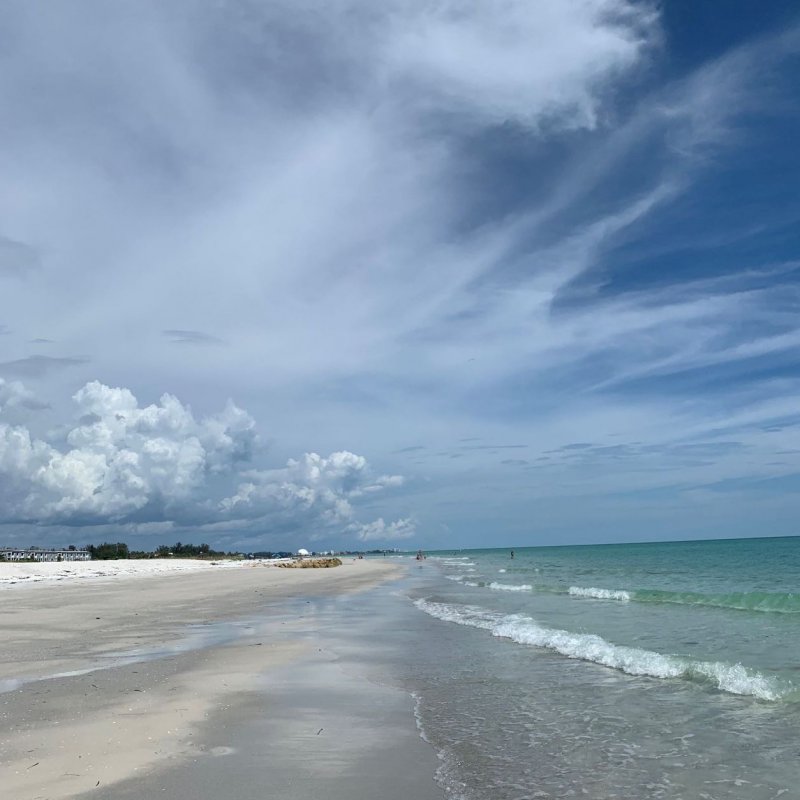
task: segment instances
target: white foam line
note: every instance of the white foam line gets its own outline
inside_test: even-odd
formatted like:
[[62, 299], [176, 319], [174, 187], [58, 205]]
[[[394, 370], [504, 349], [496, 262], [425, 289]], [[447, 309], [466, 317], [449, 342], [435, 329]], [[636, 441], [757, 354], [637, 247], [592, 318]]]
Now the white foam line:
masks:
[[573, 586], [568, 589], [569, 595], [576, 597], [606, 600], [627, 601], [631, 600], [630, 593], [624, 590], [612, 590], [592, 587], [586, 588]]
[[528, 584], [507, 584], [496, 582], [492, 582], [488, 584], [489, 588], [497, 591], [518, 592], [532, 592], [532, 586]]
[[638, 648], [615, 645], [594, 634], [581, 634], [542, 626], [526, 615], [505, 615], [472, 606], [457, 606], [420, 599], [414, 603], [421, 610], [441, 620], [490, 631], [492, 635], [519, 643], [552, 650], [573, 659], [583, 660], [618, 670], [631, 675], [665, 678], [703, 679], [711, 681], [721, 691], [738, 695], [747, 695], [763, 700], [776, 701], [787, 693], [773, 678], [749, 670], [740, 664], [696, 661], [663, 654]]

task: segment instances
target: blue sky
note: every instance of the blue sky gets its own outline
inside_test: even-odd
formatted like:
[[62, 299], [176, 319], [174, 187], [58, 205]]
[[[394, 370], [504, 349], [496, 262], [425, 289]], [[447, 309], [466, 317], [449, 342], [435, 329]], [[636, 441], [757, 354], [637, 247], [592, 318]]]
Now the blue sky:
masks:
[[296, 547], [455, 547], [795, 534], [800, 446], [798, 283], [800, 18], [789, 3], [715, 2], [389, 0], [379, 6], [364, 0], [200, 3], [9, 3], [0, 58], [0, 97], [7, 112], [0, 140], [0, 405], [0, 542], [65, 544], [121, 538], [143, 547], [180, 539], [245, 549]]

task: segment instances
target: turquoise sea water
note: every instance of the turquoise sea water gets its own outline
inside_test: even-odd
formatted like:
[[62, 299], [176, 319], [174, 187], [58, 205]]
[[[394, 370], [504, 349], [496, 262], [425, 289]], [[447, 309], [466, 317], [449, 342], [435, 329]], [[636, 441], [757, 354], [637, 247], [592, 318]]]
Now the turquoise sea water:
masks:
[[409, 600], [427, 617], [424, 650], [437, 655], [418, 659], [410, 685], [419, 695], [421, 725], [444, 758], [440, 778], [454, 796], [481, 799], [586, 796], [594, 798], [800, 798], [800, 551], [800, 538], [784, 538], [573, 547], [517, 548], [512, 560], [509, 549], [431, 552], [416, 573]]

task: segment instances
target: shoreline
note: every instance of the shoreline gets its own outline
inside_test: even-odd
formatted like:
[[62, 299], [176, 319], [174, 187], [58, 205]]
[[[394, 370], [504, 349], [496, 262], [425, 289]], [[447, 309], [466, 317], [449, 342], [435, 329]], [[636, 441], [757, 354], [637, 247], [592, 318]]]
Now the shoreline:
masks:
[[[326, 602], [336, 609], [336, 598], [365, 591], [404, 574], [399, 565], [360, 559], [326, 570], [232, 569], [153, 575], [136, 580], [75, 581], [39, 584], [21, 591], [6, 591], [0, 622], [5, 646], [0, 654], [0, 685], [6, 680], [6, 691], [0, 694], [0, 759], [4, 767], [4, 787], [17, 800], [104, 796], [115, 787], [136, 793], [129, 785], [132, 778], [157, 775], [166, 767], [180, 769], [194, 760], [229, 752], [202, 741], [224, 724], [226, 730], [238, 729], [257, 707], [265, 712], [279, 700], [269, 676], [283, 674], [282, 715], [284, 732], [292, 727], [293, 702], [298, 690], [290, 684], [306, 675], [302, 696], [317, 698], [319, 714], [331, 713], [346, 729], [348, 716], [357, 715], [359, 690], [368, 698], [366, 712], [378, 703], [393, 707], [394, 728], [414, 732], [404, 746], [418, 761], [429, 756], [431, 797], [436, 797], [433, 779], [436, 757], [418, 737], [411, 699], [392, 689], [350, 685], [350, 701], [335, 700], [345, 683], [336, 679], [336, 665], [314, 647], [314, 609]], [[380, 738], [375, 730], [370, 740], [357, 743], [340, 757], [354, 762]], [[274, 727], [265, 735], [284, 740], [280, 730]]]

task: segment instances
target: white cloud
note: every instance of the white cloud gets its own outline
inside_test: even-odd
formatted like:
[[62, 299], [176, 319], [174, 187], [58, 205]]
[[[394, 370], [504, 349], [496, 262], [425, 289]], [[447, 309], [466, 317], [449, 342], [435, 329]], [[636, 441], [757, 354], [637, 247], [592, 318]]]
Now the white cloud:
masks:
[[395, 13], [387, 49], [389, 81], [407, 80], [419, 103], [429, 110], [466, 112], [484, 122], [514, 120], [533, 127], [543, 123], [566, 128], [595, 127], [603, 85], [637, 63], [653, 39], [658, 17], [651, 6], [616, 0], [593, 0], [579, 3], [549, 0], [533, 3], [522, 0], [488, 0], [478, 3], [461, 0], [441, 2], [398, 3], [400, 14]]
[[390, 542], [410, 538], [415, 535], [417, 525], [415, 520], [411, 518], [405, 518], [386, 523], [382, 517], [369, 523], [351, 525], [350, 530], [356, 534], [359, 540], [363, 541]]
[[137, 514], [159, 517], [179, 512], [206, 483], [210, 474], [230, 470], [250, 455], [256, 437], [252, 419], [230, 402], [222, 414], [197, 421], [189, 408], [172, 395], [164, 394], [158, 404], [141, 407], [131, 391], [94, 382], [86, 384], [73, 397], [81, 421], [67, 432], [63, 449], [33, 436], [25, 426], [0, 424], [0, 473], [4, 478], [0, 498], [4, 518], [51, 524], [78, 522], [124, 521]]
[[[218, 528], [358, 525], [357, 504], [366, 501], [388, 520], [408, 511], [386, 507], [400, 476], [373, 474], [363, 457], [340, 450], [346, 444], [378, 456], [411, 443], [440, 441], [443, 450], [461, 435], [560, 444], [611, 429], [651, 443], [725, 423], [727, 411], [686, 408], [670, 398], [613, 397], [631, 381], [797, 350], [796, 314], [776, 321], [770, 293], [742, 297], [736, 273], [750, 265], [730, 263], [730, 283], [695, 292], [685, 285], [619, 294], [604, 290], [603, 256], [623, 241], [635, 242], [653, 218], [679, 200], [720, 152], [741, 136], [737, 116], [771, 93], [764, 69], [776, 47], [762, 41], [654, 91], [664, 71], [646, 69], [661, 43], [656, 3], [615, 0], [385, 0], [230, 0], [222, 5], [184, 0], [130, 3], [127, 15], [99, 0], [57, 6], [32, 0], [6, 8], [7, 46], [0, 55], [0, 102], [12, 111], [0, 132], [0, 238], [28, 260], [0, 271], [4, 301], [3, 374], [37, 382], [37, 396], [66, 396], [95, 374], [155, 394], [167, 384], [197, 408], [220, 408], [230, 394], [279, 433], [280, 456], [317, 449], [279, 470], [234, 471], [254, 453], [254, 419], [234, 406], [201, 420], [171, 395], [143, 409], [128, 390], [89, 385], [76, 395], [83, 424], [71, 426], [64, 443], [26, 423], [20, 389], [0, 384], [3, 448], [0, 500], [5, 516], [34, 521], [161, 518]], [[453, 491], [443, 512], [432, 489], [413, 511], [423, 520], [490, 502], [475, 487], [496, 478], [476, 450], [426, 470]], [[498, 514], [530, 518], [523, 506], [531, 481], [521, 472], [500, 486]], [[626, 484], [629, 475], [608, 470], [590, 479], [605, 489]], [[30, 355], [30, 338], [53, 337], [53, 355]], [[740, 325], [743, 317], [769, 323], [756, 334]], [[575, 302], [563, 304], [576, 282], [585, 281]], [[165, 342], [164, 332], [181, 335], [184, 347]], [[752, 400], [755, 409], [770, 393], [766, 386]], [[667, 247], [682, 236], [678, 220]]]
[[[6, 522], [30, 523], [62, 530], [64, 526], [91, 525], [102, 531], [114, 527], [119, 534], [152, 535], [187, 528], [220, 533], [242, 531], [262, 536], [302, 529], [332, 535], [350, 530], [358, 518], [354, 502], [403, 485], [402, 476], [375, 474], [364, 457], [342, 449], [325, 457], [313, 452], [289, 461], [283, 469], [239, 471], [251, 460], [258, 441], [253, 418], [229, 400], [222, 412], [199, 419], [178, 398], [165, 393], [158, 402], [143, 407], [130, 390], [92, 381], [73, 395], [77, 420], [57, 437], [37, 438], [25, 425], [0, 422], [0, 518]], [[0, 381], [0, 413], [34, 398], [22, 384]], [[389, 527], [388, 535], [398, 535], [407, 528]], [[231, 494], [230, 481], [238, 483]]]
[[[35, 437], [24, 425], [0, 424], [0, 521], [33, 523], [50, 526], [88, 524], [96, 526], [116, 525], [122, 534], [147, 535], [190, 527], [210, 531], [251, 530], [261, 535], [302, 528], [323, 529], [335, 534], [355, 524], [357, 499], [403, 485], [398, 475], [375, 475], [364, 457], [348, 451], [335, 452], [325, 458], [313, 452], [289, 461], [284, 469], [238, 471], [251, 457], [257, 441], [254, 420], [229, 400], [223, 412], [197, 420], [190, 408], [170, 394], [164, 394], [157, 403], [142, 407], [129, 389], [111, 387], [96, 381], [84, 385], [73, 397], [79, 421], [66, 431], [61, 445]], [[0, 398], [4, 404], [24, 401], [30, 395], [21, 385], [1, 383]], [[233, 495], [224, 492], [231, 479], [240, 481]]]
[[42, 410], [48, 406], [36, 398], [35, 394], [24, 386], [23, 382], [17, 381], [7, 381], [0, 377], [0, 417], [7, 415], [11, 412], [15, 411], [24, 410], [35, 411]]
[[307, 453], [300, 459], [290, 459], [285, 468], [244, 473], [248, 480], [239, 485], [235, 494], [222, 500], [220, 506], [223, 513], [232, 518], [284, 517], [296, 525], [302, 524], [341, 525], [351, 522], [355, 514], [351, 501], [367, 493], [371, 494], [402, 485], [402, 476], [373, 476], [365, 457], [346, 451], [339, 451], [323, 457], [315, 453]]

